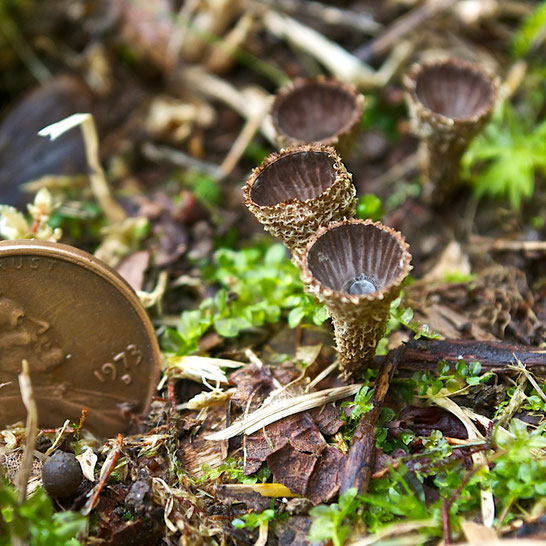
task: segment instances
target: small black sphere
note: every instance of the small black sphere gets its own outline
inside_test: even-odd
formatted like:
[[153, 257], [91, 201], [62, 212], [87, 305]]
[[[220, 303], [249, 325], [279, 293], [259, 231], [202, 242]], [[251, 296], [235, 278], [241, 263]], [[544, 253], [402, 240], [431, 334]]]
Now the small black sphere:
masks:
[[83, 476], [80, 464], [73, 454], [61, 451], [57, 451], [43, 464], [42, 471], [42, 478], [43, 486], [48, 495], [55, 498], [63, 498], [71, 496], [77, 489], [82, 480]]

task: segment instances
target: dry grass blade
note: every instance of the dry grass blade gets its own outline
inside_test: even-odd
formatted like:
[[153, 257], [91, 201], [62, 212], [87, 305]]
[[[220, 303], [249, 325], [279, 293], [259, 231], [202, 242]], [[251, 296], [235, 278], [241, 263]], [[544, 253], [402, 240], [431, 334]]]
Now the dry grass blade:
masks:
[[523, 363], [517, 358], [515, 354], [513, 354], [517, 364], [517, 368], [521, 370], [529, 382], [534, 388], [539, 396], [546, 402], [546, 395], [534, 377], [527, 369]]
[[268, 404], [227, 428], [221, 431], [212, 434], [205, 437], [208, 440], [225, 440], [243, 433], [247, 434], [251, 434], [272, 423], [291, 415], [325, 405], [329, 403], [355, 394], [361, 386], [361, 384], [356, 384], [343, 387], [328, 389], [308, 394], [288, 398], [278, 401], [274, 401]]
[[58, 446], [61, 442], [63, 440], [64, 434], [68, 426], [70, 426], [70, 420], [66, 419], [62, 426], [58, 431], [56, 436], [55, 439], [52, 444], [45, 453], [45, 454], [49, 456], [50, 455], [56, 450]]
[[[454, 402], [450, 398], [437, 397], [431, 396], [430, 401], [455, 415], [463, 424], [466, 428], [469, 439], [483, 439], [483, 437], [466, 413]], [[494, 521], [495, 511], [495, 505], [491, 487], [481, 489], [481, 508], [483, 524], [487, 527], [492, 527]], [[488, 468], [487, 458], [484, 452], [473, 453], [472, 457], [474, 464]]]

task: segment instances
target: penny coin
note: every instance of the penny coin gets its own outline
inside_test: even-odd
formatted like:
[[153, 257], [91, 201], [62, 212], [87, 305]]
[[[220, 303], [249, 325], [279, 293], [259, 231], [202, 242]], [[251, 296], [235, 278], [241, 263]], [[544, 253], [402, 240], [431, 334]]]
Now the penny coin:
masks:
[[133, 290], [116, 272], [88, 253], [60, 243], [21, 240], [0, 242], [0, 427], [26, 420], [26, 411], [20, 395], [18, 379], [23, 358], [28, 361], [32, 386], [38, 410], [39, 426], [43, 428], [59, 427], [67, 419], [78, 424], [84, 406], [88, 411], [85, 426], [99, 436], [110, 436], [126, 431], [131, 418], [148, 410], [160, 374], [160, 354], [152, 324]]

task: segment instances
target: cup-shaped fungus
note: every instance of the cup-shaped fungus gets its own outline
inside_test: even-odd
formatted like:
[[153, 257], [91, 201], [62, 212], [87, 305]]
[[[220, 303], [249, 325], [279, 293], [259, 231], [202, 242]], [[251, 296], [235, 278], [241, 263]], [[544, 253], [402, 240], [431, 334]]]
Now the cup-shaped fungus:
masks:
[[458, 176], [461, 158], [471, 140], [483, 127], [490, 117], [497, 95], [497, 87], [494, 79], [477, 65], [459, 60], [445, 60], [414, 65], [404, 79], [406, 95], [412, 131], [420, 138], [419, 158], [420, 168], [423, 178], [423, 197], [430, 203], [441, 204], [452, 194], [458, 183]]
[[348, 220], [333, 223], [322, 229], [310, 240], [301, 257], [301, 276], [307, 291], [325, 304], [333, 323], [340, 364], [346, 376], [354, 376], [363, 370], [366, 362], [375, 354], [376, 346], [384, 334], [391, 302], [399, 295], [402, 283], [411, 268], [410, 264], [411, 256], [406, 242], [400, 233], [380, 223], [369, 220]]
[[332, 221], [355, 216], [356, 191], [352, 181], [352, 175], [348, 173], [339, 156], [333, 148], [311, 144], [288, 149], [269, 155], [260, 166], [253, 171], [244, 188], [245, 204], [267, 231], [280, 239], [293, 252], [304, 246], [320, 227], [325, 226]]
[[292, 145], [307, 143], [317, 143], [334, 146], [342, 157], [346, 157], [355, 141], [363, 111], [364, 98], [350, 86], [332, 79], [321, 77], [314, 79], [298, 79], [290, 86], [279, 90], [272, 107], [272, 118], [278, 144], [282, 148]]

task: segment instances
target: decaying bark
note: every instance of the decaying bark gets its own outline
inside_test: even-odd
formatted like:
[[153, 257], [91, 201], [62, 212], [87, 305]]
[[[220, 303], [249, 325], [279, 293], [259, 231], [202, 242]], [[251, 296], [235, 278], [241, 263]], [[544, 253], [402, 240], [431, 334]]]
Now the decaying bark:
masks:
[[516, 363], [516, 359], [529, 369], [540, 374], [546, 373], [546, 349], [518, 345], [514, 345], [498, 342], [489, 342], [469, 340], [427, 340], [421, 339], [412, 341], [403, 346], [399, 365], [399, 369], [410, 370], [436, 370], [438, 362], [443, 360], [454, 365], [461, 358], [468, 362], [477, 361], [481, 363], [482, 370], [487, 371], [512, 374], [519, 373]]
[[348, 454], [347, 460], [340, 488], [340, 495], [351, 488], [355, 488], [361, 493], [366, 491], [371, 478], [376, 450], [375, 445], [375, 426], [392, 377], [396, 370], [404, 348], [400, 347], [388, 353], [384, 360], [376, 382], [372, 410], [365, 414], [357, 426], [353, 436], [353, 443]]

